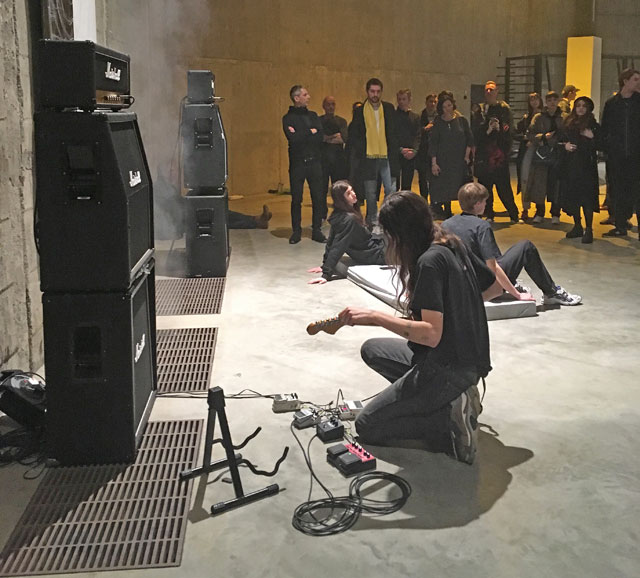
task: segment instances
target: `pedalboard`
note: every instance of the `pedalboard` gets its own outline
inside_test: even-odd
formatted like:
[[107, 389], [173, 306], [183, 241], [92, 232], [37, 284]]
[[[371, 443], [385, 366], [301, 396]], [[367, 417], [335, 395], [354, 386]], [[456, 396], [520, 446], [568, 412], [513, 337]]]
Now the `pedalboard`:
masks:
[[289, 394], [277, 394], [273, 397], [272, 410], [275, 413], [281, 413], [300, 410], [301, 402], [296, 393], [291, 393]]
[[346, 477], [376, 468], [376, 458], [357, 443], [349, 443], [345, 444], [340, 444], [332, 446], [327, 449], [327, 462], [335, 467]]
[[362, 411], [364, 407], [361, 401], [350, 401], [345, 401], [337, 407], [338, 411], [338, 417], [342, 420], [352, 420], [356, 419], [357, 415]]
[[316, 433], [319, 439], [325, 443], [330, 441], [341, 440], [344, 436], [344, 426], [339, 419], [333, 417], [316, 425]]
[[309, 409], [305, 408], [295, 412], [293, 422], [294, 427], [298, 429], [304, 429], [316, 425], [321, 421], [321, 417], [318, 412], [314, 409]]

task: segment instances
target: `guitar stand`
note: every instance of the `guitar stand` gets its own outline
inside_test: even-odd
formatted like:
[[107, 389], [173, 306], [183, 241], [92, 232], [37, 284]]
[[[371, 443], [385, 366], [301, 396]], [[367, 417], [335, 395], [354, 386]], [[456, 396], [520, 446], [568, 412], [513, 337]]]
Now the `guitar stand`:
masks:
[[[260, 490], [245, 494], [242, 485], [238, 468], [239, 465], [246, 465], [255, 475], [274, 476], [277, 472], [280, 465], [287, 457], [289, 447], [285, 447], [283, 454], [277, 462], [271, 472], [267, 472], [257, 469], [248, 459], [243, 459], [241, 454], [235, 454], [234, 450], [241, 449], [262, 430], [260, 426], [240, 444], [236, 446], [232, 444], [230, 432], [225, 410], [224, 391], [219, 387], [213, 387], [208, 390], [207, 402], [209, 406], [204, 453], [202, 466], [189, 470], [185, 470], [180, 473], [180, 480], [186, 480], [196, 476], [229, 467], [236, 498], [214, 504], [211, 508], [211, 514], [215, 515], [236, 507], [270, 496], [278, 494], [280, 490], [278, 484], [272, 484]], [[216, 443], [222, 444], [226, 454], [226, 459], [211, 462], [212, 446]], [[217, 414], [219, 420], [222, 438], [213, 439]]]

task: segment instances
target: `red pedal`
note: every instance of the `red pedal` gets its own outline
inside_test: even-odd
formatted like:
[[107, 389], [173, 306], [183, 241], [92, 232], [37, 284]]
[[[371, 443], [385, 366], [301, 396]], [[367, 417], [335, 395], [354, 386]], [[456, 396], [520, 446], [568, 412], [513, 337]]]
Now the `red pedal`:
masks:
[[364, 471], [371, 470], [376, 468], [376, 458], [361, 446], [356, 443], [348, 443], [346, 444], [338, 444], [327, 449], [327, 461], [341, 472], [345, 476], [355, 475]]

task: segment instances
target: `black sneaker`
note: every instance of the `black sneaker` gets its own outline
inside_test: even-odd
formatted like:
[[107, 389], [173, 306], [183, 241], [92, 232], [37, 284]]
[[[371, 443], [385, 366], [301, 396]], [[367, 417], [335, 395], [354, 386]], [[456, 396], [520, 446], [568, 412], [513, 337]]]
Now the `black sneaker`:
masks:
[[578, 238], [583, 236], [584, 232], [582, 226], [577, 226], [576, 224], [571, 230], [566, 233], [566, 238]]
[[615, 228], [605, 233], [604, 232], [603, 237], [626, 237], [628, 234], [627, 230], [617, 229], [619, 228]]
[[326, 237], [325, 236], [321, 231], [317, 230], [312, 232], [312, 236], [311, 237], [313, 241], [320, 243], [326, 243], [327, 241]]
[[581, 242], [584, 244], [589, 244], [593, 243], [593, 232], [592, 228], [586, 228], [584, 232]]
[[301, 240], [301, 232], [297, 231], [299, 232], [293, 232], [293, 233], [289, 239], [289, 244], [296, 244], [300, 242]]
[[[479, 399], [476, 386], [474, 385], [462, 394], [451, 403], [450, 422], [453, 457], [459, 461], [469, 464], [473, 463], [477, 449], [477, 418], [478, 416], [475, 398]], [[476, 388], [475, 394], [471, 389]]]

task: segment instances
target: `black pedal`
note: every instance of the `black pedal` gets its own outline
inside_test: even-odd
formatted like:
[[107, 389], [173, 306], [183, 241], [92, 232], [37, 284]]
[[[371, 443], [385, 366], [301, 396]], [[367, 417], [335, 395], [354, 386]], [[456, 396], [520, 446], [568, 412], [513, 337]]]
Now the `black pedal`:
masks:
[[323, 422], [322, 422], [316, 426], [316, 432], [319, 439], [326, 443], [326, 442], [343, 439], [344, 435], [344, 425], [335, 417]]
[[375, 457], [357, 443], [350, 443], [346, 444], [338, 444], [327, 449], [327, 462], [335, 467], [346, 477], [351, 476], [366, 471], [375, 469], [377, 464]]

